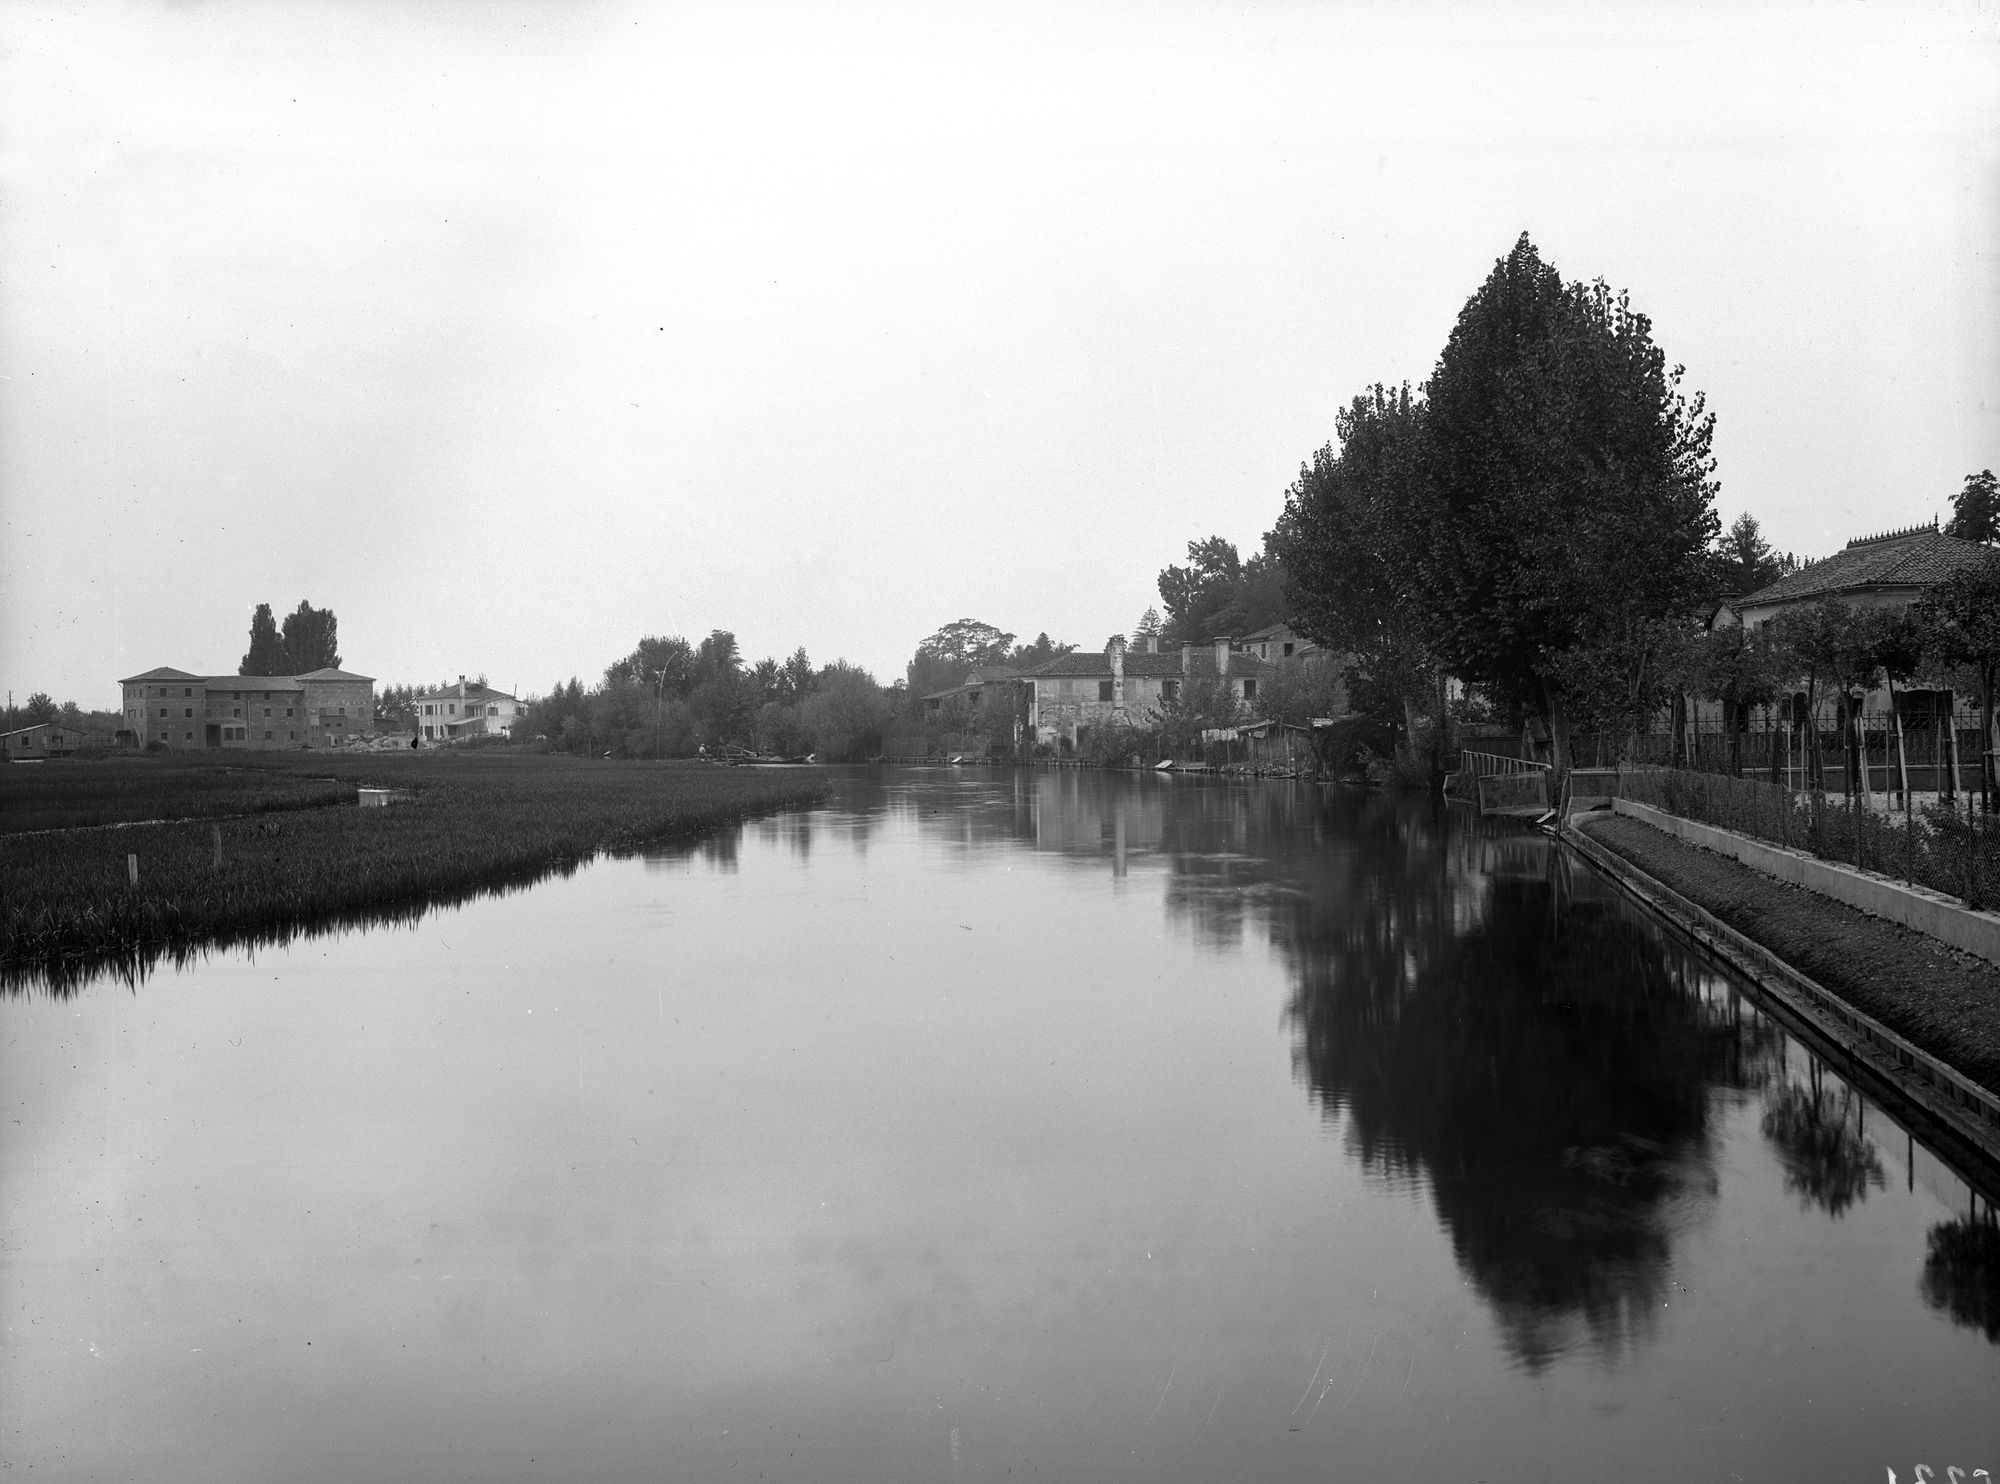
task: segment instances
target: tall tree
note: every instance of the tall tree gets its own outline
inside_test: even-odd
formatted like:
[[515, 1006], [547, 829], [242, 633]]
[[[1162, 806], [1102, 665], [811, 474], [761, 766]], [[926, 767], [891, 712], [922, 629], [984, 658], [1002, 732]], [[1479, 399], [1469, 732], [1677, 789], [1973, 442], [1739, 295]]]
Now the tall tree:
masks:
[[2000, 482], [1989, 468], [1977, 474], [1967, 474], [1962, 490], [1954, 497], [1954, 516], [1944, 529], [1946, 534], [1965, 540], [2000, 546]]
[[[1340, 448], [1322, 447], [1291, 487], [1274, 539], [1289, 579], [1290, 608], [1299, 631], [1328, 648], [1354, 657], [1347, 678], [1356, 695], [1390, 694], [1401, 709], [1407, 736], [1415, 742], [1422, 717], [1444, 714], [1437, 695], [1444, 676], [1430, 639], [1431, 611], [1415, 581], [1423, 533], [1408, 517], [1421, 506], [1425, 467], [1423, 410], [1406, 385], [1393, 391], [1378, 385], [1335, 415]], [[1445, 743], [1440, 726], [1433, 732], [1440, 751]]]
[[1741, 596], [1754, 592], [1778, 580], [1786, 571], [1785, 559], [1774, 552], [1762, 538], [1759, 524], [1749, 512], [1743, 512], [1728, 528], [1714, 554], [1714, 568], [1717, 585], [1723, 593]]
[[1006, 662], [1015, 636], [981, 621], [965, 618], [946, 624], [919, 644], [907, 669], [908, 695], [912, 700], [961, 683], [967, 672], [979, 665]]
[[642, 637], [633, 651], [607, 668], [604, 678], [607, 684], [624, 680], [643, 686], [658, 697], [684, 697], [695, 682], [695, 652], [687, 641], [679, 635]]
[[1550, 724], [1558, 773], [1568, 768], [1569, 708], [1558, 656], [1687, 611], [1706, 590], [1708, 545], [1716, 534], [1713, 423], [1700, 396], [1682, 396], [1683, 367], [1669, 367], [1652, 338], [1650, 321], [1602, 283], [1565, 283], [1524, 234], [1462, 310], [1426, 390], [1429, 430], [1428, 533], [1421, 573], [1446, 663], [1464, 678], [1494, 683], [1508, 698], [1535, 706]]
[[1054, 642], [1044, 630], [1039, 633], [1034, 642], [1016, 645], [1006, 656], [1008, 665], [1020, 669], [1027, 669], [1076, 650], [1075, 644]]
[[331, 609], [315, 609], [303, 599], [296, 610], [285, 617], [282, 633], [282, 657], [284, 668], [274, 673], [297, 675], [324, 668], [338, 668], [340, 661], [337, 643], [337, 618]]
[[28, 725], [36, 725], [56, 721], [60, 713], [60, 707], [47, 692], [37, 692], [29, 696], [25, 704], [25, 711]]
[[1188, 566], [1171, 565], [1160, 572], [1157, 587], [1169, 614], [1161, 638], [1164, 646], [1250, 632], [1288, 617], [1285, 570], [1272, 533], [1266, 533], [1263, 550], [1244, 561], [1234, 544], [1217, 535], [1188, 545]]
[[249, 634], [250, 647], [240, 661], [238, 673], [242, 675], [281, 675], [287, 673], [284, 643], [269, 604], [260, 602], [254, 611]]
[[2000, 681], [2000, 550], [1987, 555], [1980, 565], [1960, 571], [1930, 591], [1917, 609], [1925, 633], [1927, 653], [1940, 665], [1970, 667], [1980, 691], [1982, 711], [1981, 788], [1985, 808], [1990, 812], [1996, 805], [1995, 749], [2000, 747], [1995, 731], [1995, 690]]

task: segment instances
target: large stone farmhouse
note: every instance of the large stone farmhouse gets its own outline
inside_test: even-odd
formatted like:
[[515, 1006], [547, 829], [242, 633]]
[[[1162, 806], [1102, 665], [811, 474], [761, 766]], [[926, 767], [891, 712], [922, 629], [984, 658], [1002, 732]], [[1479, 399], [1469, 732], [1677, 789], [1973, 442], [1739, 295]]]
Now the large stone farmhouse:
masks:
[[158, 745], [173, 750], [258, 750], [341, 746], [372, 729], [374, 712], [373, 678], [328, 667], [297, 676], [198, 675], [165, 666], [120, 680], [123, 696], [123, 724], [117, 737], [123, 745]]

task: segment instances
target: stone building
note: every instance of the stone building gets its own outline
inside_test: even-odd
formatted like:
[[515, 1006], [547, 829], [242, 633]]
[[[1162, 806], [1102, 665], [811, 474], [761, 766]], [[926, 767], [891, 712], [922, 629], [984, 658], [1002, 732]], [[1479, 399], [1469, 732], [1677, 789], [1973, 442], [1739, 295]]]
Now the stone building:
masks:
[[1253, 654], [1237, 652], [1227, 638], [1200, 645], [1183, 644], [1177, 652], [1162, 653], [1151, 647], [1158, 641], [1147, 635], [1144, 648], [1129, 651], [1121, 638], [1103, 652], [1070, 652], [1031, 669], [1018, 683], [1029, 688], [1026, 719], [1038, 742], [1075, 744], [1078, 728], [1098, 724], [1149, 724], [1161, 707], [1179, 698], [1182, 688], [1193, 680], [1220, 681], [1237, 701], [1255, 711], [1261, 687], [1276, 670], [1274, 663]]
[[123, 724], [118, 737], [127, 746], [161, 745], [171, 750], [264, 750], [340, 746], [372, 730], [374, 709], [373, 678], [330, 667], [296, 676], [197, 675], [167, 666], [121, 680]]

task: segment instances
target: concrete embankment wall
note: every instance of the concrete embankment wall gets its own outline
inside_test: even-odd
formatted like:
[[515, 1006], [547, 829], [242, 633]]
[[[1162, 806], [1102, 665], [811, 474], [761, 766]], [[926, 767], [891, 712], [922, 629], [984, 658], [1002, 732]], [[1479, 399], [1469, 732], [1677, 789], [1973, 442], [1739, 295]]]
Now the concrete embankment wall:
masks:
[[1812, 890], [1869, 913], [1899, 923], [1995, 963], [2000, 963], [2000, 914], [1971, 910], [1938, 893], [1827, 861], [1621, 798], [1614, 801], [1615, 812], [1641, 821], [1686, 842], [1718, 852], [1777, 879]]

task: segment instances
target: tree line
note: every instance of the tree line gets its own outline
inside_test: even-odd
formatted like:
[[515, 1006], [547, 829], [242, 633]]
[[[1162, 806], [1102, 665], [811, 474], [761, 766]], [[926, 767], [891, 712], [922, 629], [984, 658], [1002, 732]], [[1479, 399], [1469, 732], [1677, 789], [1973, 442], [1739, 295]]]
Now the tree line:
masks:
[[816, 667], [802, 647], [785, 659], [770, 657], [745, 665], [734, 633], [719, 628], [695, 644], [678, 635], [646, 636], [626, 655], [608, 666], [599, 682], [587, 689], [576, 677], [529, 701], [526, 725], [516, 733], [563, 750], [640, 757], [684, 756], [732, 744], [782, 756], [818, 755], [825, 760], [855, 760], [876, 754], [892, 709], [889, 698], [867, 670], [839, 659]]
[[[1394, 700], [1439, 767], [1448, 743], [1447, 675], [1476, 686], [1501, 709], [1541, 719], [1559, 776], [1569, 767], [1571, 735], [1580, 729], [1630, 735], [1691, 689], [1740, 705], [1778, 681], [1748, 680], [1805, 659], [1803, 672], [1834, 679], [1833, 652], [1856, 679], [1854, 644], [1805, 640], [1806, 618], [1769, 635], [1700, 638], [1702, 621], [1725, 592], [1751, 592], [1797, 566], [1770, 550], [1747, 514], [1724, 537], [1716, 512], [1715, 417], [1653, 340], [1651, 321], [1603, 282], [1566, 281], [1523, 234], [1462, 309], [1429, 379], [1420, 387], [1374, 385], [1335, 415], [1336, 438], [1301, 467], [1267, 547], [1283, 571], [1292, 624], [1311, 639], [1350, 656], [1354, 690]], [[1979, 596], [1937, 594], [1917, 652], [1939, 662], [1980, 651]], [[1993, 504], [1990, 475], [1970, 480], [1952, 533], [1967, 535]], [[1827, 613], [1813, 619], [1827, 634], [1873, 632], [1889, 622]]]

